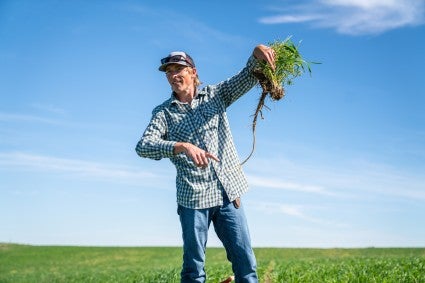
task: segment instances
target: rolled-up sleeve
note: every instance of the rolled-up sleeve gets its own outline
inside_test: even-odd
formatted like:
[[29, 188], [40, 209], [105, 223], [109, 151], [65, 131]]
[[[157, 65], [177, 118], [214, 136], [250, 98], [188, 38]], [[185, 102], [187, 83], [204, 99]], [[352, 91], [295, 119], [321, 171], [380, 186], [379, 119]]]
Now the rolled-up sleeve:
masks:
[[169, 158], [174, 156], [174, 148], [176, 141], [167, 141], [167, 125], [165, 117], [162, 111], [154, 112], [152, 118], [150, 122], [137, 145], [135, 150], [140, 157], [151, 158], [149, 159], [159, 160], [163, 158]]

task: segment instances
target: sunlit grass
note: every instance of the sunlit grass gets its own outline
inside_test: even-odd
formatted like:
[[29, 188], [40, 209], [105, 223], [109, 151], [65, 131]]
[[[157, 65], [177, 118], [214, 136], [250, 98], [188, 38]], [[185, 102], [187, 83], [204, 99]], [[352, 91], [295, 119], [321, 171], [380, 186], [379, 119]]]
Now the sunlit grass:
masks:
[[[175, 247], [136, 247], [132, 248], [122, 247], [118, 248], [110, 247], [71, 247], [33, 246], [0, 244], [0, 282], [179, 282], [180, 269], [182, 257], [181, 248]], [[425, 282], [425, 248], [381, 249], [374, 248], [366, 249], [300, 249], [256, 248], [255, 252], [257, 257], [260, 282]], [[224, 249], [218, 248], [208, 248], [207, 253], [207, 268], [208, 282], [218, 282], [232, 274], [230, 263], [227, 261]]]

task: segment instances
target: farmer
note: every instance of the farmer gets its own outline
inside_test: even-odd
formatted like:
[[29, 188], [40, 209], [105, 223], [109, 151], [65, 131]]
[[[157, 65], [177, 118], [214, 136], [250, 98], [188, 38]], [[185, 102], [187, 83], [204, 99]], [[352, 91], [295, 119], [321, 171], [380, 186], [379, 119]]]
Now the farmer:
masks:
[[182, 229], [183, 245], [183, 264], [181, 274], [181, 282], [203, 282], [207, 279], [204, 267], [208, 229], [212, 221], [217, 235], [224, 245], [234, 273], [236, 282], [258, 282], [256, 271], [256, 260], [251, 245], [247, 223], [240, 198], [247, 190], [248, 186], [235, 149], [225, 109], [258, 83], [257, 79], [252, 75], [252, 71], [259, 61], [267, 61], [274, 69], [274, 50], [264, 45], [257, 45], [244, 68], [236, 75], [216, 85], [210, 85], [198, 90], [200, 83], [194, 61], [187, 53], [179, 51], [171, 53], [161, 60], [160, 71], [164, 72], [172, 90], [171, 97], [153, 110], [151, 120], [136, 147], [136, 151], [139, 156], [157, 160], [168, 157], [177, 169], [176, 179], [178, 212]]

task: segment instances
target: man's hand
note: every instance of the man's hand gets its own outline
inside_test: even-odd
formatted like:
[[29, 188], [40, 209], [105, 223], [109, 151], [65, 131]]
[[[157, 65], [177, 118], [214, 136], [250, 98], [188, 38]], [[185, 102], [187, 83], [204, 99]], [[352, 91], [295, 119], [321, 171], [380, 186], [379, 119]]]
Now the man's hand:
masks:
[[258, 59], [259, 60], [263, 60], [267, 62], [273, 69], [274, 71], [275, 67], [275, 51], [271, 48], [267, 46], [261, 44], [256, 46], [253, 52], [254, 57]]
[[190, 158], [191, 158], [194, 163], [197, 167], [202, 167], [204, 168], [208, 166], [209, 160], [210, 158], [218, 162], [220, 161], [216, 156], [194, 145], [189, 143], [177, 142], [175, 145], [174, 150], [174, 154], [178, 154], [182, 152], [183, 152]]

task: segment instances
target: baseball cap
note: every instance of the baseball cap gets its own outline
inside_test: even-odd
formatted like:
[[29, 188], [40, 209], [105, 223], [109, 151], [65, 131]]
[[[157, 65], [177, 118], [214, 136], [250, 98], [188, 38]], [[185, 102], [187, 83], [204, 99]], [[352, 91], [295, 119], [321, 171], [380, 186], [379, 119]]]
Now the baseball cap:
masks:
[[169, 64], [177, 64], [191, 67], [195, 67], [195, 65], [193, 59], [186, 53], [182, 51], [175, 51], [170, 53], [167, 57], [161, 59], [161, 64], [159, 68], [159, 71], [165, 72], [166, 68]]

